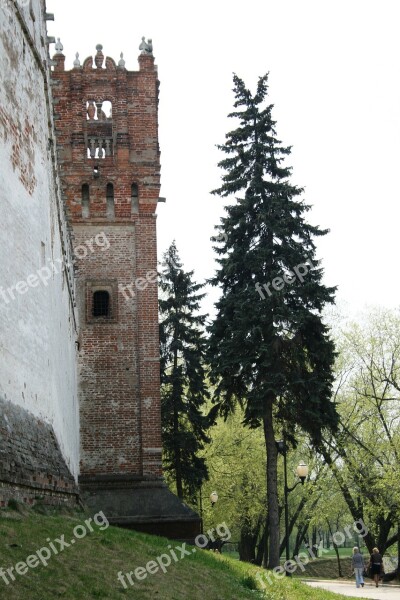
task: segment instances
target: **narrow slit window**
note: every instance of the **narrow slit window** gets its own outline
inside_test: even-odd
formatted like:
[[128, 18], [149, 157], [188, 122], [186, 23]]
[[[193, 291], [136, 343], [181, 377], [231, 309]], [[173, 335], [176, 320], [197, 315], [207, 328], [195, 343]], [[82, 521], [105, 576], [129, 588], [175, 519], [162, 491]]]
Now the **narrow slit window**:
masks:
[[114, 192], [114, 188], [113, 184], [109, 183], [107, 185], [106, 191], [107, 213], [107, 217], [114, 217], [115, 215], [115, 211]]
[[93, 297], [93, 317], [110, 317], [110, 297], [107, 291], [102, 290], [94, 292]]
[[90, 200], [89, 185], [87, 184], [83, 184], [82, 187], [82, 217], [86, 218], [89, 217], [90, 211], [89, 204], [90, 206]]
[[138, 185], [134, 183], [131, 187], [131, 210], [132, 214], [138, 214], [139, 212], [139, 202]]

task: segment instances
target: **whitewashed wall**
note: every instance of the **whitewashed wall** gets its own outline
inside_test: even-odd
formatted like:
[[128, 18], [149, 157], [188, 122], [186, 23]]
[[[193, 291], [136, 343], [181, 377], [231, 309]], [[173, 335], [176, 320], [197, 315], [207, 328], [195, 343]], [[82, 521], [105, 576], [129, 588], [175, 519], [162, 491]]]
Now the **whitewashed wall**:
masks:
[[[72, 286], [65, 274], [53, 272], [52, 263], [60, 271], [59, 265], [68, 249], [67, 236], [62, 207], [57, 199], [55, 174], [53, 170], [54, 140], [48, 124], [51, 120], [45, 83], [49, 76], [40, 67], [47, 58], [45, 22], [43, 18], [44, 4], [41, 0], [21, 0], [19, 12], [10, 0], [1, 0], [0, 5], [0, 356], [0, 397], [23, 407], [53, 426], [64, 458], [73, 475], [77, 478], [79, 461], [79, 429], [75, 350], [76, 328], [72, 298]], [[37, 272], [45, 265], [51, 266], [52, 274], [45, 284], [37, 278]], [[42, 277], [46, 278], [50, 272], [42, 270]], [[15, 289], [17, 282], [26, 282], [19, 284], [19, 293]]]

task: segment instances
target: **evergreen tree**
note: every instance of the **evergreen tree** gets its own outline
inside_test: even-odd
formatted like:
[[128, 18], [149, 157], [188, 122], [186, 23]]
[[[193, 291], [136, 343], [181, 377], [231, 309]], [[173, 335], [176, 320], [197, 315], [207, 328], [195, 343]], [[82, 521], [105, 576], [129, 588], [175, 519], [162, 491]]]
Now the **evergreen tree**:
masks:
[[331, 402], [332, 370], [335, 356], [334, 345], [320, 316], [325, 303], [333, 303], [335, 288], [325, 287], [321, 282], [323, 272], [315, 256], [314, 238], [328, 232], [307, 224], [304, 214], [311, 208], [298, 198], [304, 190], [289, 182], [291, 169], [283, 164], [292, 149], [283, 146], [276, 136], [275, 125], [271, 115], [272, 105], [264, 105], [268, 90], [267, 75], [260, 78], [254, 97], [240, 78], [234, 75], [235, 110], [229, 116], [239, 120], [238, 127], [227, 134], [225, 144], [218, 147], [228, 156], [218, 164], [224, 171], [221, 187], [212, 192], [223, 198], [234, 196], [236, 201], [225, 207], [226, 213], [217, 229], [225, 241], [216, 246], [219, 268], [211, 282], [222, 287], [222, 296], [216, 305], [217, 315], [210, 329], [210, 361], [212, 372], [212, 382], [216, 384], [216, 395], [222, 414], [228, 414], [239, 401], [245, 408], [245, 425], [263, 427], [266, 447], [269, 548], [269, 564], [271, 568], [279, 565], [279, 515], [278, 511], [276, 434], [283, 431], [289, 444], [295, 445], [297, 425], [307, 432], [316, 446], [321, 442], [321, 429], [337, 427], [336, 406]]
[[209, 396], [205, 381], [206, 375], [204, 363], [205, 349], [204, 326], [206, 315], [197, 314], [204, 294], [198, 293], [205, 285], [192, 282], [193, 271], [184, 273], [174, 241], [164, 255], [164, 268], [160, 277], [161, 298], [159, 302], [160, 316], [161, 389], [163, 446], [165, 470], [173, 475], [176, 482], [177, 495], [182, 499], [185, 494], [188, 499], [192, 499], [204, 480], [207, 479], [207, 470], [204, 458], [199, 457], [198, 453], [209, 440], [206, 433], [209, 423], [208, 418], [202, 414], [202, 409]]

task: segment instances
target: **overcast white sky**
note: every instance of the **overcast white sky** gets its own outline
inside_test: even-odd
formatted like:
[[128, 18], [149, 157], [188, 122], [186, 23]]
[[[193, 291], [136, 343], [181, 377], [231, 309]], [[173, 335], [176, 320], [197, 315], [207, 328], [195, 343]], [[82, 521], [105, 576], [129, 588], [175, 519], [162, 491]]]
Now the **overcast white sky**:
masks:
[[400, 279], [398, 275], [400, 196], [398, 172], [400, 157], [400, 4], [395, 0], [370, 1], [366, 0], [205, 0], [198, 2], [179, 0], [125, 0], [67, 1], [47, 0], [47, 11], [55, 13], [55, 22], [48, 25], [49, 34], [61, 38], [69, 69], [78, 50], [81, 59], [94, 54], [96, 44], [103, 43], [105, 54], [117, 59], [123, 50], [127, 69], [136, 70], [141, 37], [152, 38], [160, 82], [160, 136], [162, 171], [162, 196], [167, 197], [167, 204], [159, 204], [158, 239], [160, 255], [175, 237], [186, 269], [194, 269], [198, 281], [211, 276], [214, 270], [214, 257], [210, 237], [223, 212], [221, 200], [208, 193], [220, 183], [220, 172], [216, 165], [221, 156], [214, 144], [222, 143], [232, 124], [226, 117], [233, 104], [232, 73], [236, 72], [253, 89], [259, 75], [270, 72], [270, 95], [279, 138], [293, 149], [289, 162], [293, 167], [293, 183], [305, 187], [305, 200], [314, 206], [308, 220], [332, 231], [318, 243], [318, 257], [323, 260], [327, 285], [339, 285], [338, 300], [347, 304], [349, 311], [356, 311], [366, 304], [399, 305]]

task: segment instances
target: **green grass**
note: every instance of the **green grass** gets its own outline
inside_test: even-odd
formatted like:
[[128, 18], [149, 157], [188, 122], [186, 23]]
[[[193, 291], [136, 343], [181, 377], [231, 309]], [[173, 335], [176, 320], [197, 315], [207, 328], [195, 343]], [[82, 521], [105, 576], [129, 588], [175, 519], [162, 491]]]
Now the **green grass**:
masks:
[[[311, 561], [306, 565], [304, 565], [304, 573], [299, 568], [294, 575], [304, 578], [338, 579], [339, 577], [338, 566], [336, 557], [330, 557], [326, 558], [320, 558]], [[351, 564], [351, 558], [347, 555], [343, 555], [340, 560], [343, 577], [339, 579], [353, 579]]]
[[[305, 570], [303, 572], [299, 567], [294, 574], [296, 577], [306, 578], [339, 579], [339, 576], [337, 560], [334, 550], [325, 553], [322, 557], [312, 560], [304, 566]], [[351, 559], [352, 549], [346, 548], [339, 548], [339, 553], [343, 577], [342, 579], [353, 579], [351, 568]], [[233, 551], [231, 552], [224, 552], [224, 555], [235, 560], [239, 558], [238, 552]], [[281, 565], [285, 562], [285, 558], [281, 558]], [[368, 557], [368, 553], [364, 553], [366, 561]]]
[[[130, 572], [178, 546], [178, 542], [112, 527], [102, 530], [93, 525], [94, 531], [56, 555], [52, 555], [47, 566], [40, 564], [23, 575], [15, 574], [16, 580], [8, 585], [0, 577], [0, 597], [9, 600], [55, 600], [59, 598], [70, 600], [92, 600], [98, 598], [114, 600], [133, 598], [137, 600], [147, 600], [157, 598], [161, 600], [262, 600], [344, 600], [344, 597], [307, 587], [298, 580], [275, 580], [262, 591], [255, 575], [261, 570], [253, 566], [199, 549], [184, 558], [172, 563], [165, 574], [160, 571], [140, 581], [133, 578], [135, 585], [124, 588], [117, 579], [118, 572]], [[55, 543], [55, 548], [60, 546], [54, 540], [63, 535], [68, 543], [74, 538], [73, 531], [76, 525], [83, 524], [87, 516], [82, 513], [64, 513], [42, 514], [18, 507], [16, 511], [0, 510], [0, 566], [6, 569], [26, 560], [28, 556], [33, 555], [42, 547]], [[180, 557], [180, 550], [175, 553]]]
[[[289, 578], [285, 578], [266, 588], [264, 598], [268, 600], [348, 600], [355, 597], [345, 596], [320, 589], [310, 587], [296, 579]], [[357, 597], [362, 599], [362, 595]]]
[[[340, 558], [351, 557], [352, 555], [352, 548], [354, 547], [349, 548], [339, 547], [338, 549]], [[323, 552], [322, 558], [325, 558], [332, 557], [336, 558], [336, 554], [334, 549], [326, 549], [328, 550]], [[363, 554], [366, 560], [369, 556], [368, 550], [364, 547], [361, 550]]]

